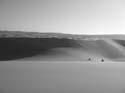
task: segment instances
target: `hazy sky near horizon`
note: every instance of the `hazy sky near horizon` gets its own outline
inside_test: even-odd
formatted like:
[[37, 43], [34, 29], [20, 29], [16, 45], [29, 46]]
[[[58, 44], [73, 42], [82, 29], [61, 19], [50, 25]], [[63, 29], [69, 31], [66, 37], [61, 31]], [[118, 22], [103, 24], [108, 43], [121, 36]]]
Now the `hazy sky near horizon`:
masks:
[[3, 30], [10, 30], [29, 31], [49, 32], [59, 32], [75, 34], [125, 34], [125, 0], [0, 0], [0, 29]]

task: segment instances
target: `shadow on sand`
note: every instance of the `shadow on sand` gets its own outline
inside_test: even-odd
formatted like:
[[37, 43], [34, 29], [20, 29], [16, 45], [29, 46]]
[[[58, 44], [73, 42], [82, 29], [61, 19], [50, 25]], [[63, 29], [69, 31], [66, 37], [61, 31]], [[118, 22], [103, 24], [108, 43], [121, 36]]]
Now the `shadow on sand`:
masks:
[[42, 55], [47, 55], [51, 53], [51, 49], [56, 48], [60, 48], [71, 47], [75, 48], [73, 47], [77, 47], [79, 46], [75, 40], [68, 39], [62, 38], [63, 39], [55, 38], [0, 38], [0, 61], [4, 61], [13, 60], [19, 59], [27, 57], [31, 57], [39, 54]]

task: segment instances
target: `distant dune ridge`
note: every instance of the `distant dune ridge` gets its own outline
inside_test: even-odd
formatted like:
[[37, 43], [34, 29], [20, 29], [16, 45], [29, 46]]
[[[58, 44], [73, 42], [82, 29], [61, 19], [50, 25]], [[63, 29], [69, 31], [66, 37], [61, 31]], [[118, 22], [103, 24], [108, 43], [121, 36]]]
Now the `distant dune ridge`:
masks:
[[121, 62], [125, 61], [125, 36], [123, 35], [74, 35], [70, 34], [52, 33], [43, 33], [33, 32], [5, 31], [1, 31], [0, 34], [0, 61], [18, 60], [25, 61], [43, 61], [41, 60], [48, 61], [68, 61], [72, 62], [77, 61], [89, 62], [87, 61], [94, 62], [101, 62], [102, 60], [102, 58], [105, 62], [112, 61], [112, 62], [121, 61]]

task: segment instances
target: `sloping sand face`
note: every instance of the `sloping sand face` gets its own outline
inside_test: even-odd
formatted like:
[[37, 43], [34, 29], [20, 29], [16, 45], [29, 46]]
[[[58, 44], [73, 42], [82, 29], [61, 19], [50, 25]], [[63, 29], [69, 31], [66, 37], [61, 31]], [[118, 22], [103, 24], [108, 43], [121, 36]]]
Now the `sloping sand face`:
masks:
[[120, 59], [124, 60], [125, 54], [125, 52], [124, 47], [123, 47], [119, 44], [111, 39], [100, 39], [96, 40], [92, 39], [82, 39], [84, 40], [78, 39], [60, 38], [4, 38], [0, 39], [1, 44], [0, 49], [0, 60], [2, 61], [13, 60], [30, 61], [34, 60], [35, 61], [72, 61], [88, 61], [89, 58], [91, 58], [91, 61], [99, 61], [100, 63], [101, 59], [103, 59], [108, 61], [110, 60], [115, 61], [116, 59]]
[[12, 60], [21, 59], [27, 57], [31, 57], [37, 55], [41, 54], [39, 55], [43, 56], [41, 55], [45, 56], [43, 55], [49, 55], [55, 52], [52, 51], [52, 49], [60, 47], [68, 48], [69, 47], [73, 48], [78, 47], [75, 41], [73, 40], [67, 39], [63, 38], [65, 39], [53, 38], [1, 38], [0, 41], [1, 44], [0, 49], [0, 59], [1, 61]]
[[[37, 59], [41, 60], [54, 61], [69, 61], [73, 62], [76, 61], [80, 61], [85, 62], [83, 61], [97, 62], [101, 62], [102, 58], [103, 59], [106, 61], [111, 62], [109, 61], [114, 61], [118, 59], [123, 59], [124, 61], [125, 54], [124, 50], [125, 51], [123, 47], [116, 43], [112, 40], [108, 39], [109, 40], [106, 39], [102, 40], [95, 40], [97, 41], [90, 40], [92, 41], [84, 40], [80, 41], [78, 40], [76, 41], [77, 43], [80, 47], [70, 48], [72, 47], [67, 48], [69, 47], [61, 48], [56, 48], [52, 49], [52, 52], [48, 55], [40, 56], [42, 55], [35, 56], [32, 58], [27, 59], [29, 58], [26, 59], [28, 60], [32, 60], [36, 59], [37, 61]], [[91, 61], [87, 59], [91, 58]]]
[[[54, 38], [53, 37], [49, 38], [1, 38], [0, 41], [1, 46], [0, 47], [0, 93], [125, 93], [125, 74], [124, 76], [125, 68], [125, 64], [118, 61], [117, 60], [121, 60], [121, 58], [124, 63], [125, 61], [124, 57], [125, 57], [124, 47], [110, 38], [90, 38], [92, 39], [86, 38], [69, 38], [71, 37], [65, 38], [67, 37], [59, 38], [58, 36]], [[100, 61], [104, 58], [104, 62]], [[99, 62], [100, 63], [95, 63], [95, 62]], [[88, 59], [91, 58], [91, 60]]]
[[90, 45], [91, 47], [91, 48], [87, 50], [92, 50], [93, 52], [98, 53], [98, 54], [103, 56], [104, 57], [112, 60], [122, 57], [124, 57], [125, 55], [123, 47], [121, 46], [109, 39], [105, 39], [103, 40], [99, 40], [92, 42], [94, 43]]

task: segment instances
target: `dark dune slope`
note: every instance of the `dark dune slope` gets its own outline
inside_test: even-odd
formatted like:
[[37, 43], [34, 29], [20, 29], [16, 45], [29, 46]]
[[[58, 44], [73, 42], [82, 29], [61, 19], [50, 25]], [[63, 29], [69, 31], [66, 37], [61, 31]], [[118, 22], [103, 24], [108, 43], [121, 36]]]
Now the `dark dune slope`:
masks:
[[40, 54], [41, 55], [47, 55], [51, 53], [51, 49], [56, 48], [72, 47], [75, 48], [75, 47], [79, 47], [79, 46], [75, 40], [68, 39], [64, 38], [61, 39], [57, 38], [0, 38], [0, 61], [12, 60], [19, 59], [27, 57], [32, 57], [32, 56]]

